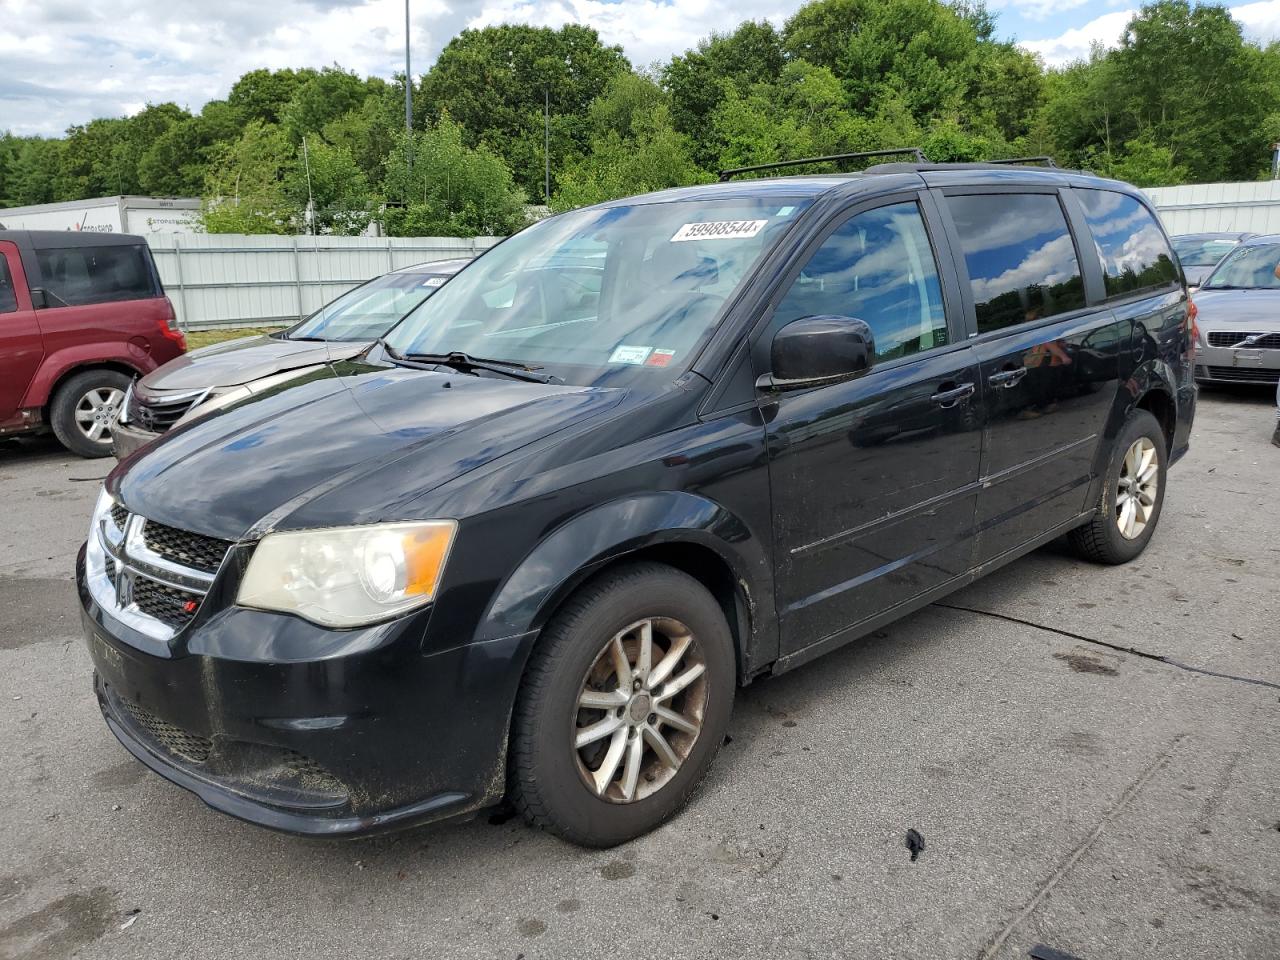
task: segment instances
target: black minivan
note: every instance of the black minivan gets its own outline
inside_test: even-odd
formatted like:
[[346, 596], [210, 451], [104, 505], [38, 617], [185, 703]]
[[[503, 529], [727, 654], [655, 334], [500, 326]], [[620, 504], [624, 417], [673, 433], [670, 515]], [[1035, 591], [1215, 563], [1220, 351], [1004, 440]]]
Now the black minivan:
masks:
[[139, 760], [220, 810], [265, 826], [307, 835], [353, 835], [471, 813], [506, 798], [532, 823], [582, 845], [607, 846], [638, 836], [676, 813], [697, 786], [723, 741], [737, 685], [793, 668], [938, 598], [1064, 533], [1091, 561], [1122, 564], [1145, 549], [1159, 519], [1168, 465], [1186, 452], [1195, 405], [1193, 309], [1164, 231], [1144, 195], [1124, 184], [1070, 171], [1013, 166], [884, 163], [860, 174], [733, 180], [604, 203], [539, 222], [487, 252], [368, 351], [179, 427], [120, 463], [106, 480], [77, 572], [100, 706], [112, 732]]

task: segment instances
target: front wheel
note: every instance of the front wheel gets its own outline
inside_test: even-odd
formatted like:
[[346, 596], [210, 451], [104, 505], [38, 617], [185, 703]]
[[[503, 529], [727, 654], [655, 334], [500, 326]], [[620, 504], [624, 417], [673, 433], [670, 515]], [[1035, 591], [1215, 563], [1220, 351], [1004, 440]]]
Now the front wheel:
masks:
[[510, 770], [512, 800], [528, 822], [586, 847], [609, 847], [644, 834], [678, 812], [703, 777], [726, 734], [736, 683], [732, 638], [718, 602], [700, 583], [682, 572], [658, 563], [637, 563], [603, 575], [575, 594], [544, 629], [529, 665], [515, 709]]
[[1130, 413], [1116, 440], [1101, 496], [1090, 522], [1072, 532], [1070, 538], [1075, 549], [1084, 557], [1095, 562], [1115, 565], [1130, 561], [1143, 552], [1155, 530], [1162, 508], [1167, 468], [1167, 453], [1163, 429], [1154, 416], [1145, 410], [1136, 410]]
[[131, 378], [120, 372], [107, 369], [94, 369], [75, 374], [59, 387], [50, 405], [50, 424], [58, 440], [73, 453], [86, 458], [108, 457], [112, 451], [112, 429], [119, 414]]

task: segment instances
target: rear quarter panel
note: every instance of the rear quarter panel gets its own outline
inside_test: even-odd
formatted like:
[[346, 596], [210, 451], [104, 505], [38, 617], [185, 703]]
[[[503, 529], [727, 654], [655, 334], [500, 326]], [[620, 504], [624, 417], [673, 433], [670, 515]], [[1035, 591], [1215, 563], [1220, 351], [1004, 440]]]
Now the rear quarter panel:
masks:
[[161, 324], [167, 321], [171, 308], [164, 297], [139, 300], [41, 309], [36, 312], [46, 351], [44, 363], [29, 387], [24, 405], [33, 407], [46, 405], [56, 384], [76, 368], [110, 363], [143, 376], [181, 353], [179, 345], [161, 334]]

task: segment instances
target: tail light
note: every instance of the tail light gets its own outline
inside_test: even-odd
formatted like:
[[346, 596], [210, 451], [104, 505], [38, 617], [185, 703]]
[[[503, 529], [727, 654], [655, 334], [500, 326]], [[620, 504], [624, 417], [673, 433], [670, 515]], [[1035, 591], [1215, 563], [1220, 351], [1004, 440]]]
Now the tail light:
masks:
[[158, 325], [162, 336], [178, 345], [179, 349], [184, 352], [188, 349], [183, 332], [177, 327], [176, 316], [171, 300], [165, 295], [164, 300], [166, 307], [166, 315], [158, 319]]

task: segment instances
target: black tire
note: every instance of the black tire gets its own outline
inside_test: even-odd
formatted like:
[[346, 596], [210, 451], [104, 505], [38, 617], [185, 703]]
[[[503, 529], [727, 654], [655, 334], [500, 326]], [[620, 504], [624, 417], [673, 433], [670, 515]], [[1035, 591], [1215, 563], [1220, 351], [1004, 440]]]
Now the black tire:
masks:
[[[1069, 539], [1077, 553], [1086, 559], [1100, 564], [1117, 565], [1131, 561], [1144, 551], [1154, 532], [1161, 515], [1167, 475], [1167, 453], [1164, 431], [1154, 416], [1145, 410], [1135, 410], [1130, 412], [1114, 444], [1101, 495], [1089, 522], [1071, 532]], [[1154, 447], [1157, 464], [1157, 487], [1149, 517], [1140, 533], [1132, 539], [1123, 535], [1117, 513], [1117, 504], [1122, 466], [1131, 445], [1145, 437]]]
[[[509, 792], [514, 806], [530, 824], [585, 847], [609, 847], [631, 840], [657, 827], [681, 809], [705, 775], [725, 736], [737, 683], [733, 641], [719, 603], [700, 583], [682, 572], [662, 564], [643, 562], [614, 569], [587, 583], [563, 605], [542, 632], [523, 679], [513, 716]], [[589, 776], [573, 743], [573, 732], [583, 720], [578, 704], [583, 685], [606, 644], [629, 625], [649, 618], [669, 618], [687, 626], [695, 639], [697, 653], [705, 667], [700, 729], [673, 774], [668, 767], [659, 768], [667, 779], [648, 794], [624, 803], [600, 797], [586, 782]], [[674, 676], [690, 662], [683, 659]]]
[[[95, 391], [117, 391], [122, 397], [131, 382], [130, 376], [117, 371], [105, 369], [93, 369], [76, 374], [59, 386], [50, 406], [50, 425], [58, 440], [70, 451], [84, 458], [101, 458], [112, 454], [112, 441], [109, 425], [99, 440], [91, 439], [81, 428], [76, 417], [77, 408], [86, 397]], [[111, 415], [118, 414], [118, 409], [112, 408]]]

